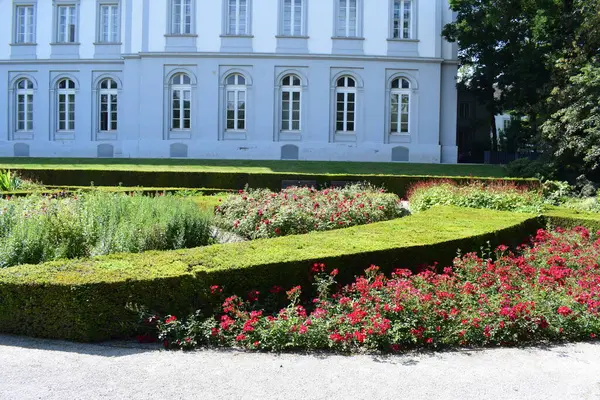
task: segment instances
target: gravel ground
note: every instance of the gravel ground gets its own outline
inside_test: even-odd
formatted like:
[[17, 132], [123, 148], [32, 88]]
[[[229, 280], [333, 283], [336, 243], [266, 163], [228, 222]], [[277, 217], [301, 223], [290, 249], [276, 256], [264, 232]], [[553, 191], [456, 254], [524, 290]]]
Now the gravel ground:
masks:
[[123, 343], [93, 345], [29, 339], [0, 335], [0, 399], [264, 399], [518, 399], [600, 399], [600, 343], [585, 343], [545, 348], [505, 349], [435, 353], [416, 353], [391, 357], [368, 356], [291, 355], [258, 354], [230, 351], [165, 352], [151, 346]]

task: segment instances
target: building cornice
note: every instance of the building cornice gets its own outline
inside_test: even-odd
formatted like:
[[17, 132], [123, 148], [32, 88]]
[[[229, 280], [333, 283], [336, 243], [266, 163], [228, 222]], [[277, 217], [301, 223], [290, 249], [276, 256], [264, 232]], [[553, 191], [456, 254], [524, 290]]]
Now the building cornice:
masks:
[[0, 65], [47, 64], [66, 64], [70, 65], [85, 64], [122, 64], [127, 60], [149, 58], [181, 58], [196, 59], [200, 58], [239, 59], [282, 59], [315, 60], [366, 61], [403, 62], [426, 63], [434, 63], [452, 65], [459, 65], [458, 60], [452, 60], [440, 58], [428, 57], [379, 56], [377, 55], [352, 55], [318, 54], [258, 53], [254, 52], [250, 53], [203, 52], [139, 52], [141, 53], [122, 54], [121, 58], [107, 59], [20, 59], [0, 60]]

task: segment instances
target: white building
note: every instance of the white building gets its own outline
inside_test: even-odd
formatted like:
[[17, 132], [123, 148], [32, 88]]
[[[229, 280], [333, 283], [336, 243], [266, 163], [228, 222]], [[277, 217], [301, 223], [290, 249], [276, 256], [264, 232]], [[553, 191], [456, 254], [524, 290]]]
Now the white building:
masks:
[[281, 159], [367, 161], [457, 162], [456, 133], [457, 103], [457, 48], [442, 39], [442, 27], [454, 18], [446, 0], [0, 0], [0, 156], [61, 157], [135, 157], [221, 159]]

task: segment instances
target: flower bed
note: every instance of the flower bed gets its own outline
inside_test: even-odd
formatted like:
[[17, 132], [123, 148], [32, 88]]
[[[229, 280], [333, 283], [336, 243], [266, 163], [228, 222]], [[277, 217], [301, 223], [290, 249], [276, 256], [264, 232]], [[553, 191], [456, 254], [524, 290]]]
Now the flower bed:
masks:
[[[456, 259], [453, 268], [446, 268], [440, 275], [428, 269], [416, 275], [407, 270], [397, 270], [388, 278], [375, 267], [370, 268], [352, 284], [332, 293], [336, 285], [337, 269], [326, 273], [323, 263], [313, 266], [317, 296], [312, 302], [301, 303], [301, 287], [287, 288], [288, 306], [273, 314], [267, 312], [261, 304], [275, 304], [287, 294], [282, 287], [273, 287], [269, 293], [250, 292], [242, 297], [231, 296], [224, 299], [221, 310], [216, 316], [204, 317], [201, 312], [181, 322], [173, 315], [162, 318], [142, 313], [145, 323], [158, 328], [158, 338], [169, 348], [191, 348], [201, 345], [229, 346], [276, 351], [292, 349], [330, 349], [340, 351], [373, 350], [394, 352], [409, 348], [424, 347], [510, 345], [526, 342], [576, 340], [595, 338], [600, 334], [600, 241], [582, 227], [569, 231], [538, 231], [532, 245], [522, 247], [518, 254], [513, 254], [503, 245], [496, 250], [496, 262], [472, 253]], [[223, 296], [221, 286], [211, 286], [210, 291], [214, 297]], [[153, 336], [145, 335], [140, 340], [147, 340]]]
[[389, 220], [403, 216], [405, 211], [401, 206], [397, 196], [369, 186], [361, 185], [354, 185], [344, 188], [325, 189], [320, 191], [313, 188], [291, 188], [283, 190], [279, 193], [274, 193], [266, 189], [241, 191], [236, 195], [228, 197], [216, 210], [216, 225], [223, 229], [236, 233], [249, 239], [266, 238], [308, 233], [314, 231], [325, 231]]
[[64, 258], [76, 258], [124, 252], [141, 252], [149, 250], [169, 250], [202, 246], [210, 243], [210, 216], [208, 212], [201, 212], [192, 200], [172, 196], [146, 197], [139, 194], [128, 195], [92, 192], [63, 197], [51, 196], [30, 196], [8, 200], [0, 199], [0, 268], [21, 264], [32, 264]]
[[528, 186], [519, 186], [513, 183], [497, 181], [488, 183], [474, 182], [464, 185], [459, 185], [451, 181], [438, 182], [432, 181], [415, 184], [409, 191], [408, 196], [411, 210], [416, 212], [423, 211], [435, 206], [450, 205], [461, 207], [477, 208], [529, 213], [541, 213], [544, 209], [545, 201], [542, 192], [536, 189], [532, 189]]

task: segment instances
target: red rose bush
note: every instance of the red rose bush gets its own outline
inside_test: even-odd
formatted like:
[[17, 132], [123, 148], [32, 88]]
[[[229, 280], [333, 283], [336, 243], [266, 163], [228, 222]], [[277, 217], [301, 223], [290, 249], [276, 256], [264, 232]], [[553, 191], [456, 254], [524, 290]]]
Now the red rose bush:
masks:
[[[501, 245], [493, 258], [483, 258], [473, 253], [458, 257], [452, 265], [439, 274], [428, 268], [418, 274], [399, 269], [387, 277], [374, 265], [351, 284], [337, 290], [337, 270], [328, 272], [323, 264], [313, 265], [315, 299], [302, 303], [302, 288], [274, 288], [265, 294], [254, 291], [242, 296], [233, 295], [223, 299], [221, 310], [214, 316], [193, 315], [183, 322], [175, 317], [158, 318], [154, 315], [143, 314], [144, 321], [157, 329], [157, 338], [168, 348], [191, 348], [202, 345], [227, 346], [270, 351], [296, 350], [373, 351], [394, 351], [422, 347], [513, 345], [523, 343], [590, 339], [600, 335], [600, 240], [581, 227], [571, 231], [539, 231], [530, 245], [520, 247], [516, 254]], [[275, 313], [268, 312], [261, 304], [275, 304], [283, 296], [288, 296], [288, 306]], [[223, 296], [222, 288], [213, 286], [210, 291], [216, 296]]]
[[367, 185], [352, 185], [345, 188], [334, 188], [319, 190], [312, 188], [300, 188], [296, 187], [285, 189], [277, 194], [266, 189], [244, 190], [227, 198], [215, 211], [215, 223], [219, 228], [235, 233], [249, 239], [268, 238], [297, 234], [303, 234], [313, 231], [324, 231], [389, 220], [403, 216], [407, 212], [402, 207], [397, 196]]

